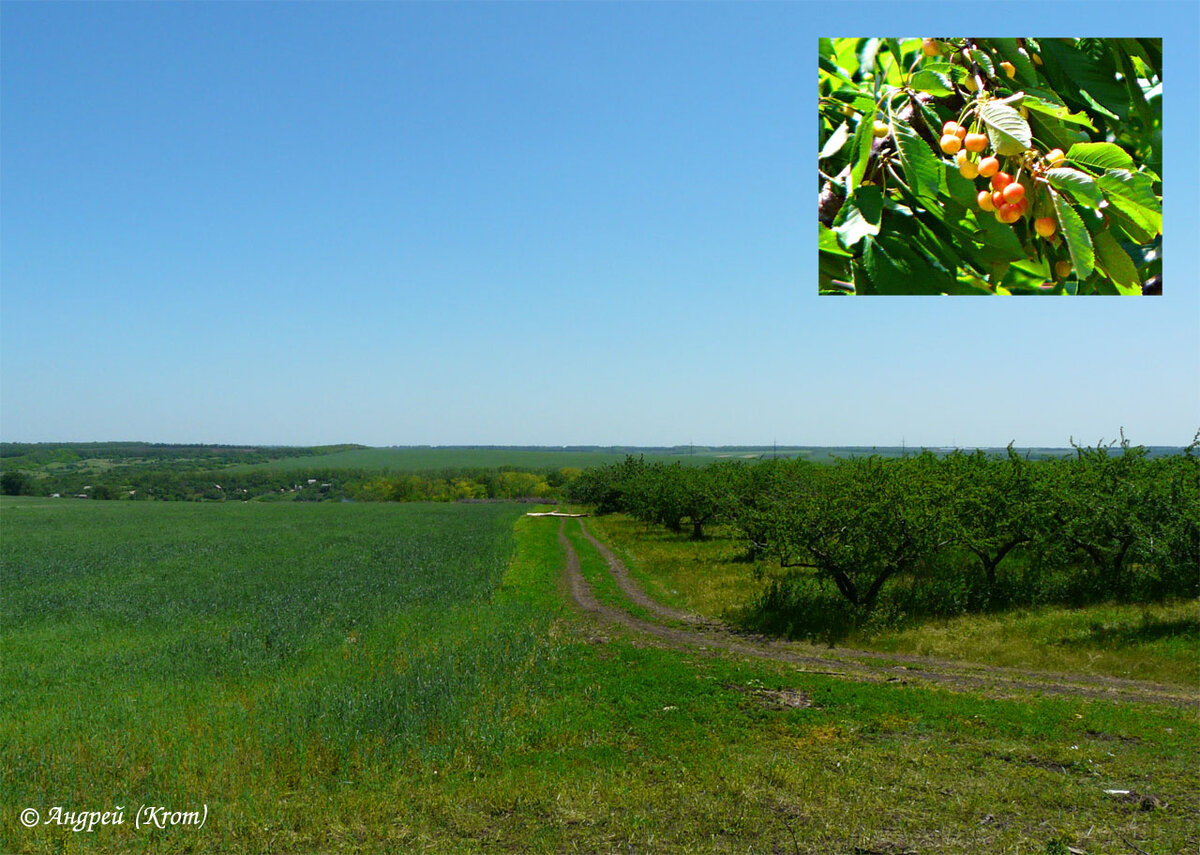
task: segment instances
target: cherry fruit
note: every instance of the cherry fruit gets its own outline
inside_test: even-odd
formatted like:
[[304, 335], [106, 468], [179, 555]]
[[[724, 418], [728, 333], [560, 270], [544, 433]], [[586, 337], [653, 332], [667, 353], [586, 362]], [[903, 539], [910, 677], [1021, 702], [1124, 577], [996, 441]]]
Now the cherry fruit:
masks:
[[964, 139], [964, 146], [968, 151], [978, 153], [983, 151], [986, 147], [988, 143], [988, 139], [986, 135], [982, 134], [975, 134], [967, 133]]

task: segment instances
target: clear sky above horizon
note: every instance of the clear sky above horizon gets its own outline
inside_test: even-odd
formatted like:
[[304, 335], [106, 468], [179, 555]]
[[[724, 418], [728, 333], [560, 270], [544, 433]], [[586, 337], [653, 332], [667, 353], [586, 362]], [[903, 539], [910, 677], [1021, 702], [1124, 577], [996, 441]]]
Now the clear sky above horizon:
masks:
[[1113, 439], [1121, 427], [1136, 444], [1187, 444], [1200, 426], [1200, 60], [1200, 6], [1194, 3], [1005, 3], [988, 35], [1164, 36], [1164, 297], [1136, 299], [820, 298], [816, 295], [814, 57], [817, 36], [943, 33], [961, 4], [21, 3], [4, 1], [0, 11], [0, 431], [3, 441], [127, 440], [279, 444], [671, 444], [1052, 445]]

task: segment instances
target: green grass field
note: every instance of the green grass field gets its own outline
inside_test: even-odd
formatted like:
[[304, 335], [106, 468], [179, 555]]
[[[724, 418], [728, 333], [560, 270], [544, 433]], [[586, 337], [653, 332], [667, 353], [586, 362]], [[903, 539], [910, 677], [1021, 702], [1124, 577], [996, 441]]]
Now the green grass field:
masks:
[[[1062, 852], [1068, 844], [1089, 853], [1196, 851], [1200, 798], [1194, 753], [1200, 734], [1196, 711], [1039, 697], [999, 700], [901, 684], [855, 683], [774, 663], [661, 649], [610, 625], [595, 625], [569, 608], [559, 585], [563, 564], [555, 519], [518, 517], [527, 506], [480, 505], [116, 503], [4, 499], [0, 602], [0, 852], [821, 852]], [[58, 825], [21, 826], [17, 816], [31, 806], [45, 815], [55, 806], [78, 811], [125, 809], [126, 824], [79, 832]], [[205, 827], [133, 828], [134, 812], [143, 804], [183, 811], [209, 808]], [[569, 527], [586, 576], [600, 583], [605, 562]], [[795, 708], [773, 704], [764, 689], [800, 692], [811, 704]]]

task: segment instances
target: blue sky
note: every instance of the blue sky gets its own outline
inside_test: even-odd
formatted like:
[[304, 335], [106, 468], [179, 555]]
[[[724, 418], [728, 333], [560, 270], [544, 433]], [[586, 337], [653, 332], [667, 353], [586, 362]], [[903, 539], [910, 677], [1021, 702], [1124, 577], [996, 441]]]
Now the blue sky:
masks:
[[1112, 438], [1121, 426], [1136, 443], [1184, 444], [1200, 425], [1200, 295], [1197, 290], [1199, 17], [1195, 3], [999, 4], [993, 34], [1165, 36], [1165, 296], [1160, 299], [818, 299], [813, 233], [815, 40], [821, 35], [919, 35], [957, 29], [962, 4], [206, 4], [3, 4], [2, 8], [0, 271], [0, 438], [11, 441], [140, 439], [160, 442], [436, 444], [803, 444], [1052, 445]]

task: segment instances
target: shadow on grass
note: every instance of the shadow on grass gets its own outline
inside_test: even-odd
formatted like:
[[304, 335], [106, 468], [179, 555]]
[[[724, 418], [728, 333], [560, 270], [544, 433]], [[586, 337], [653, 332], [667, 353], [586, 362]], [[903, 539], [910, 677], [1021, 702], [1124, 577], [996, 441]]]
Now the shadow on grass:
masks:
[[1200, 642], [1200, 620], [1189, 618], [1170, 620], [1161, 620], [1144, 616], [1138, 625], [1109, 625], [1093, 622], [1085, 635], [1077, 635], [1059, 640], [1057, 643], [1064, 646], [1094, 646], [1113, 647], [1175, 639], [1193, 643]]
[[759, 598], [735, 615], [735, 622], [742, 628], [750, 631], [832, 645], [846, 638], [861, 626], [865, 615], [858, 612], [845, 600], [807, 579], [790, 578], [771, 582]]

